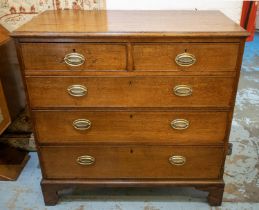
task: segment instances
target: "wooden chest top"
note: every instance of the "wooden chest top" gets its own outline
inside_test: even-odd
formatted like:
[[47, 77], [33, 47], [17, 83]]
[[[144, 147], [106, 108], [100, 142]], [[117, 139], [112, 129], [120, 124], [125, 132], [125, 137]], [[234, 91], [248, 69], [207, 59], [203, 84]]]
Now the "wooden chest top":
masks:
[[76, 11], [67, 10], [63, 11], [47, 11], [36, 17], [31, 21], [21, 27], [13, 33], [13, 36], [80, 36], [247, 36], [247, 32], [237, 24], [218, 11], [108, 11]]

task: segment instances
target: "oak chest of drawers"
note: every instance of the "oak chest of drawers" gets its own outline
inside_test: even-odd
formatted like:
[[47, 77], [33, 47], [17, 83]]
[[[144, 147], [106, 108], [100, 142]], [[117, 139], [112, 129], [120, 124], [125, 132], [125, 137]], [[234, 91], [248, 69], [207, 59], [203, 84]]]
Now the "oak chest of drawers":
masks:
[[46, 11], [13, 33], [16, 40], [17, 48], [27, 90], [27, 94], [35, 129], [35, 134], [43, 177], [41, 185], [46, 205], [55, 205], [58, 200], [58, 191], [70, 187], [139, 187], [190, 186], [209, 192], [208, 200], [211, 205], [220, 205], [224, 189], [223, 174], [225, 158], [228, 150], [228, 141], [245, 39], [248, 33], [218, 11], [57, 11]]

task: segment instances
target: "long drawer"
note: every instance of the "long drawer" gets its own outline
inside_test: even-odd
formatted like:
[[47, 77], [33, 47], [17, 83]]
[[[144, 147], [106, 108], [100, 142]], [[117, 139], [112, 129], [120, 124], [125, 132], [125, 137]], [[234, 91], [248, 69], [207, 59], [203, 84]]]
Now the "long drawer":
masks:
[[126, 45], [118, 43], [117, 44], [87, 43], [22, 43], [21, 46], [23, 61], [25, 70], [39, 70], [46, 71], [44, 70], [61, 71], [59, 70], [67, 71], [90, 70], [125, 70], [127, 64], [126, 49]]
[[31, 106], [32, 108], [47, 107], [230, 107], [232, 99], [233, 91], [234, 78], [230, 77], [172, 77], [155, 76], [151, 77], [27, 77], [26, 80]]
[[78, 147], [41, 147], [40, 151], [42, 167], [44, 172], [44, 178], [55, 179], [106, 178], [121, 178], [164, 178], [187, 179], [217, 179], [220, 175], [220, 170], [223, 163], [223, 148], [219, 147], [196, 147], [148, 146], [80, 146]]
[[113, 142], [120, 143], [149, 143], [190, 144], [212, 144], [223, 143], [225, 138], [228, 116], [228, 112], [202, 112], [188, 111], [184, 112], [170, 111], [121, 111], [74, 111], [69, 110], [65, 111], [33, 111], [33, 118], [34, 116], [38, 142], [43, 143], [77, 143], [102, 142], [109, 143]]
[[237, 57], [239, 48], [239, 43], [182, 43], [174, 43], [170, 44], [166, 43], [160, 44], [162, 43], [142, 44], [143, 43], [134, 45], [133, 50], [134, 70], [146, 70], [155, 71], [159, 70], [170, 71], [193, 71], [197, 72], [206, 71], [234, 71], [236, 68]]

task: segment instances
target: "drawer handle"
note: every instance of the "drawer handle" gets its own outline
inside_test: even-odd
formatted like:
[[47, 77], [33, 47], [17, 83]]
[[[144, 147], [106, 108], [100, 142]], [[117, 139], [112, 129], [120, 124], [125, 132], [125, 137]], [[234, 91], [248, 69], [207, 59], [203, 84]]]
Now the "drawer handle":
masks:
[[91, 125], [91, 121], [87, 119], [78, 119], [73, 122], [73, 127], [77, 130], [86, 130], [90, 129]]
[[76, 97], [81, 97], [87, 94], [87, 88], [85, 86], [81, 85], [72, 85], [68, 87], [67, 90], [70, 95]]
[[76, 66], [74, 67], [82, 65], [85, 61], [85, 57], [81, 54], [73, 52], [74, 53], [70, 53], [68, 54], [64, 57], [64, 61], [67, 65], [72, 66]]
[[183, 97], [192, 95], [192, 88], [190, 86], [184, 85], [178, 85], [174, 87], [173, 91], [175, 95]]
[[77, 163], [81, 165], [91, 165], [95, 163], [95, 158], [91, 156], [87, 155], [83, 155], [85, 156], [79, 156], [77, 159]]
[[180, 66], [187, 67], [193, 65], [196, 61], [196, 59], [194, 55], [189, 53], [185, 53], [187, 52], [179, 54], [178, 54], [175, 59], [175, 62]]
[[181, 166], [185, 164], [186, 162], [186, 158], [184, 156], [180, 156], [176, 155], [178, 156], [172, 156], [169, 158], [169, 162], [173, 165]]
[[171, 126], [173, 129], [180, 130], [184, 130], [188, 128], [189, 126], [189, 121], [185, 119], [176, 119], [171, 122]]

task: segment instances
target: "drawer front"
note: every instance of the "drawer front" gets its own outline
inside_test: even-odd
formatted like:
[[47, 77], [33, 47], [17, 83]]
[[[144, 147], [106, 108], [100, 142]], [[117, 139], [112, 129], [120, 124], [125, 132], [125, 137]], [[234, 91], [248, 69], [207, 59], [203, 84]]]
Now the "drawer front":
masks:
[[222, 143], [225, 136], [228, 113], [224, 112], [164, 112], [158, 111], [154, 112], [146, 111], [138, 111], [132, 112], [120, 111], [33, 111], [37, 134], [37, 138], [40, 143], [77, 143], [100, 142], [133, 143], [159, 143], [182, 144], [201, 144]]
[[134, 45], [133, 49], [134, 66], [135, 70], [148, 70], [152, 71], [160, 70], [177, 71], [181, 70], [192, 71], [235, 71], [239, 47], [239, 43], [232, 43], [228, 44], [226, 43], [194, 44], [174, 43], [172, 44], [138, 44]]
[[187, 179], [217, 179], [220, 175], [220, 171], [223, 161], [223, 148], [219, 147], [183, 147], [161, 146], [130, 146], [126, 147], [116, 146], [82, 146], [78, 147], [41, 147], [40, 152], [41, 154], [42, 166], [45, 173], [44, 178], [52, 179], [99, 178], [164, 178]]
[[21, 46], [23, 59], [25, 70], [51, 70], [56, 71], [63, 70], [67, 71], [86, 70], [125, 70], [127, 58], [126, 57], [126, 49], [125, 45], [121, 44], [90, 44], [78, 43], [80, 44], [72, 43], [22, 43]]
[[231, 105], [233, 90], [234, 78], [210, 77], [27, 77], [26, 79], [31, 106], [32, 108], [43, 107], [228, 107]]

